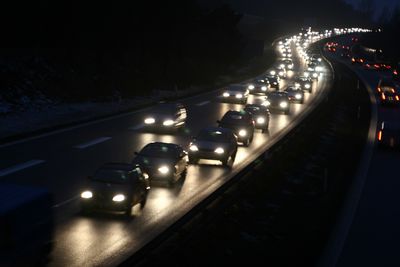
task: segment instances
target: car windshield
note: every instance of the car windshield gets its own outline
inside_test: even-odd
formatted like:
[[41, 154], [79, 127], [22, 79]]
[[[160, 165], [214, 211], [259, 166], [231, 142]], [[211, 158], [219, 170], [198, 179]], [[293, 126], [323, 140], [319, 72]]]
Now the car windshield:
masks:
[[155, 107], [152, 112], [152, 113], [157, 114], [162, 114], [166, 115], [170, 114], [174, 114], [176, 111], [175, 107], [172, 105], [165, 104], [161, 104], [156, 106]]
[[129, 172], [125, 170], [111, 169], [98, 169], [93, 177], [93, 180], [96, 181], [111, 183], [116, 183], [120, 184], [127, 183], [129, 180]]
[[150, 157], [154, 157], [167, 158], [175, 157], [177, 154], [177, 150], [172, 147], [168, 145], [156, 144], [155, 145], [151, 144], [146, 146], [141, 150], [139, 154], [142, 156]]
[[227, 142], [227, 138], [228, 139], [226, 134], [222, 132], [217, 130], [213, 131], [206, 130], [202, 130], [199, 134], [196, 139], [205, 141], [218, 142]]
[[233, 113], [228, 113], [224, 115], [221, 121], [222, 124], [235, 124], [247, 122], [245, 121], [249, 120], [249, 118], [248, 114], [244, 112], [242, 113], [237, 112]]
[[273, 94], [269, 94], [268, 97], [269, 100], [278, 100], [285, 99], [287, 95], [285, 94], [279, 93], [275, 93]]

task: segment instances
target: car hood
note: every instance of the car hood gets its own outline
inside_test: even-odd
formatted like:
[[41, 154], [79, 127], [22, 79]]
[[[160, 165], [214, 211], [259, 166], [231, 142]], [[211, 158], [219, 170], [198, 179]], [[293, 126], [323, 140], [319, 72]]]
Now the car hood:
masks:
[[201, 140], [197, 140], [193, 142], [199, 149], [212, 150], [216, 149], [218, 147], [222, 147], [223, 149], [227, 149], [229, 146], [229, 144], [227, 143], [216, 142]]
[[103, 192], [107, 193], [112, 194], [120, 193], [127, 194], [131, 193], [132, 187], [130, 187], [130, 184], [122, 184], [110, 183], [94, 181], [91, 181], [87, 184], [86, 188], [94, 192]]
[[174, 166], [177, 160], [173, 159], [157, 157], [153, 157], [137, 156], [133, 161], [134, 164], [139, 164], [142, 168], [146, 169], [151, 168], [157, 168], [163, 165], [172, 166]]

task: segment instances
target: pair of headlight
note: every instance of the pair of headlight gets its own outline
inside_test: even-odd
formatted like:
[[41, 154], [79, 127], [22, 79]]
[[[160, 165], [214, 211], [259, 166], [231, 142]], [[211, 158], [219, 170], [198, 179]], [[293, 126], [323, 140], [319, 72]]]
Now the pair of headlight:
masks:
[[[124, 201], [126, 197], [125, 196], [124, 194], [117, 194], [113, 196], [112, 201], [116, 202], [120, 202]], [[90, 191], [88, 190], [81, 193], [81, 198], [86, 199], [91, 199], [93, 197], [93, 193]]]
[[[225, 152], [223, 148], [222, 147], [218, 147], [213, 151], [217, 154], [223, 154]], [[197, 152], [199, 150], [197, 146], [193, 144], [191, 145], [190, 145], [189, 149], [193, 152]]]
[[[144, 123], [148, 125], [156, 123], [155, 122], [155, 118], [151, 117], [149, 117], [145, 119], [144, 122]], [[168, 120], [163, 121], [163, 125], [166, 126], [172, 126], [174, 123], [174, 121], [170, 119], [166, 119]]]

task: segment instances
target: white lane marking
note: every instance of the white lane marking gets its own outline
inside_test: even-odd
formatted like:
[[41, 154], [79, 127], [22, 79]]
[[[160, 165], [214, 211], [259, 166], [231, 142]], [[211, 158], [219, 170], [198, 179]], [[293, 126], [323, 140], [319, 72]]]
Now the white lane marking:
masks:
[[144, 127], [144, 124], [142, 123], [136, 126], [131, 127], [128, 129], [132, 130], [136, 130], [140, 129]]
[[31, 160], [14, 166], [1, 170], [0, 171], [0, 177], [2, 177], [15, 172], [31, 167], [45, 162], [45, 160]]
[[69, 203], [70, 202], [71, 202], [79, 198], [79, 195], [78, 195], [76, 196], [75, 196], [72, 198], [59, 203], [53, 206], [52, 208], [59, 208], [59, 207]]
[[198, 106], [202, 106], [207, 104], [211, 101], [205, 101], [201, 102], [195, 105]]
[[106, 141], [111, 139], [113, 137], [102, 137], [98, 138], [88, 142], [75, 146], [75, 148], [83, 149], [89, 147]]

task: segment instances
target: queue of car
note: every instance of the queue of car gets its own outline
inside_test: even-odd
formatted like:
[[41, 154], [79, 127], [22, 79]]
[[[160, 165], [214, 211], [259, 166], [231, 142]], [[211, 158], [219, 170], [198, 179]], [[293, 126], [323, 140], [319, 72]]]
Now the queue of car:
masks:
[[[280, 52], [279, 62], [270, 70], [249, 82], [229, 85], [221, 88], [217, 97], [217, 101], [242, 105], [236, 110], [229, 110], [213, 125], [203, 128], [195, 135], [190, 138], [190, 142], [187, 148], [177, 144], [162, 142], [151, 142], [142, 147], [141, 151], [133, 152], [131, 163], [107, 163], [102, 166], [90, 177], [81, 193], [81, 206], [83, 211], [96, 209], [118, 211], [130, 216], [132, 212], [132, 207], [138, 204], [143, 209], [150, 187], [165, 184], [172, 187], [187, 176], [188, 164], [202, 164], [204, 160], [219, 161], [224, 167], [233, 168], [239, 146], [247, 147], [251, 145], [256, 130], [260, 129], [262, 133], [268, 133], [271, 117], [271, 111], [290, 115], [291, 105], [304, 103], [306, 93], [312, 93], [313, 85], [322, 74], [321, 56], [314, 54], [308, 57], [307, 48], [310, 43], [321, 38], [328, 37], [333, 33], [320, 34], [310, 31], [306, 33], [297, 35], [278, 42], [278, 48]], [[153, 107], [143, 119], [143, 130], [160, 133], [184, 128], [188, 118], [187, 107], [180, 102], [163, 102]], [[310, 69], [301, 76], [295, 76], [286, 88], [282, 88], [281, 79], [286, 80], [292, 76], [294, 67], [291, 48], [292, 44], [296, 45], [297, 52], [307, 63]], [[249, 94], [253, 94], [262, 100], [258, 103], [248, 103]]]

